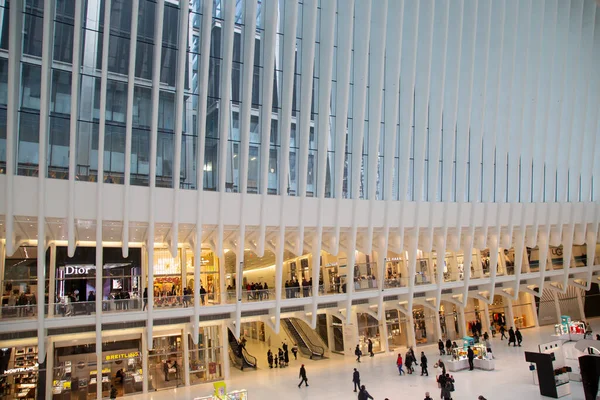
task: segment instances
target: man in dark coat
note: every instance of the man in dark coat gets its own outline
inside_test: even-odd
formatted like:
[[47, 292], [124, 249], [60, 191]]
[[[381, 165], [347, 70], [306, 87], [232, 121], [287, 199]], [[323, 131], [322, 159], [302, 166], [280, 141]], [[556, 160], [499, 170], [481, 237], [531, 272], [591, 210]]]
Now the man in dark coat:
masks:
[[467, 352], [468, 361], [469, 365], [469, 370], [473, 370], [474, 368], [474, 362], [473, 364], [474, 356], [474, 352], [470, 346], [469, 345]]
[[308, 384], [305, 367], [304, 368], [304, 364], [302, 364], [299, 373], [299, 377], [301, 380], [299, 384], [298, 383], [298, 387], [299, 389], [304, 382], [307, 387], [309, 386]]
[[365, 385], [362, 385], [358, 394], [358, 400], [364, 400], [373, 399], [373, 398], [366, 390]]
[[515, 334], [516, 340], [518, 344], [519, 347], [521, 347], [522, 337], [522, 335], [519, 329], [520, 328], [516, 328]]
[[360, 376], [359, 372], [355, 367], [354, 369], [352, 382], [354, 383], [354, 392], [357, 392], [357, 388], [360, 389]]
[[368, 339], [368, 351], [370, 355], [370, 357], [372, 357], [374, 356], [373, 349], [373, 344], [371, 339]]
[[509, 334], [509, 338], [508, 345], [510, 346], [511, 343], [513, 343], [513, 346], [516, 347], [516, 338], [515, 333], [513, 329], [513, 327], [511, 327], [508, 332]]
[[424, 375], [428, 376], [427, 363], [427, 358], [424, 353], [425, 352], [421, 352], [421, 367], [422, 371], [421, 372], [421, 376]]

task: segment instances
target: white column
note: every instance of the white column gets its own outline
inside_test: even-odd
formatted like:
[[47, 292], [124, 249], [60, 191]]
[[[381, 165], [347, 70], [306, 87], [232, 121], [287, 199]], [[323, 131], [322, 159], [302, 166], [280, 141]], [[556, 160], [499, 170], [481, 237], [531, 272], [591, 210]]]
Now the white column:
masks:
[[[69, 159], [69, 177], [67, 211], [67, 217], [68, 255], [73, 257], [75, 250], [75, 190], [76, 160], [77, 156], [76, 149], [78, 118], [78, 114], [73, 110], [78, 110], [79, 105], [80, 85], [80, 68], [71, 68], [72, 73], [71, 80], [71, 109], [70, 124]], [[75, 6], [72, 65], [81, 65], [81, 56], [82, 16], [83, 6], [84, 2], [76, 1]], [[53, 294], [49, 298], [49, 303], [53, 303], [50, 299], [54, 299]], [[135, 19], [137, 22], [137, 15]]]
[[[0, 290], [4, 291], [5, 283], [4, 284], [5, 269], [6, 251], [5, 241], [0, 240]], [[0, 305], [0, 320], [2, 316], [2, 308]]]
[[52, 389], [53, 385], [52, 384], [54, 377], [53, 373], [54, 365], [54, 343], [52, 337], [48, 337], [47, 342], [47, 351], [48, 353], [46, 359], [46, 377], [45, 394], [44, 398], [49, 399], [53, 397], [52, 393]]
[[6, 189], [4, 194], [5, 198], [5, 222], [6, 252], [11, 256], [14, 252], [14, 213], [13, 209], [14, 195], [13, 183], [15, 171], [17, 142], [19, 120], [18, 111], [20, 102], [21, 82], [21, 66], [22, 44], [23, 18], [22, 12], [24, 9], [23, 4], [23, 0], [13, 0], [9, 9], [9, 41], [8, 64], [8, 84], [6, 146]]
[[183, 374], [183, 380], [185, 387], [190, 385], [189, 375], [190, 377], [189, 370], [189, 355], [190, 351], [189, 349], [188, 332], [187, 325], [182, 331], [183, 355], [183, 366], [180, 367], [181, 374]]
[[462, 306], [457, 306], [459, 310], [459, 333], [461, 337], [461, 338], [467, 336], [466, 325], [466, 320], [465, 316], [464, 307]]
[[533, 316], [535, 327], [539, 327], [539, 321], [537, 309], [535, 299], [536, 298], [532, 295], [530, 295], [531, 300], [530, 302], [531, 312]]
[[153, 291], [154, 269], [155, 215], [156, 195], [155, 191], [156, 179], [157, 141], [158, 129], [158, 124], [160, 73], [162, 42], [162, 37], [164, 17], [164, 0], [158, 0], [156, 4], [156, 17], [154, 27], [154, 43], [152, 85], [152, 110], [151, 133], [149, 163], [149, 212], [147, 236], [148, 264], [148, 303], [147, 314], [148, 312], [147, 324], [148, 348], [151, 349], [153, 345], [153, 310], [154, 300]]
[[[55, 283], [56, 275], [56, 244], [52, 243], [50, 246], [50, 254], [49, 277], [48, 302], [48, 317], [53, 317], [55, 309], [54, 305], [55, 299], [55, 291], [56, 281]], [[87, 298], [87, 294], [84, 293], [84, 302]]]
[[186, 68], [186, 61], [188, 37], [189, 5], [190, 0], [181, 0], [180, 3], [178, 49], [177, 55], [176, 90], [176, 100], [175, 121], [175, 133], [173, 175], [173, 205], [172, 216], [171, 239], [171, 246], [172, 256], [175, 257], [177, 252], [179, 217], [179, 200], [181, 163], [182, 141], [184, 97], [184, 88]]
[[387, 322], [385, 310], [385, 302], [382, 307], [381, 314], [381, 319], [380, 323], [382, 324], [380, 330], [381, 328], [380, 337], [381, 349], [385, 354], [389, 353], [388, 332], [387, 326]]
[[138, 24], [138, 14], [134, 11], [139, 9], [139, 0], [132, 0], [132, 14], [130, 34], [130, 39], [128, 78], [126, 122], [125, 158], [124, 173], [123, 208], [122, 250], [124, 258], [128, 256], [129, 246], [129, 229], [130, 190], [131, 155], [132, 139], [133, 112], [135, 72]]
[[439, 310], [439, 306], [437, 312], [435, 312], [435, 323], [436, 335], [438, 339], [442, 339], [443, 340], [441, 325]]
[[226, 322], [222, 322], [221, 325], [221, 336], [220, 334], [222, 349], [221, 355], [223, 358], [223, 370], [224, 374], [223, 379], [229, 379], [230, 375], [230, 364], [228, 352], [229, 352], [228, 332], [227, 330], [228, 328]]
[[514, 327], [515, 327], [514, 315], [512, 299], [508, 298], [510, 297], [505, 297], [504, 299], [507, 303], [506, 307], [507, 315], [507, 328]]
[[406, 326], [407, 337], [407, 347], [416, 346], [415, 326], [414, 321], [412, 310], [412, 309], [406, 314], [407, 323], [406, 321], [407, 327]]
[[555, 310], [557, 319], [557, 323], [560, 323], [561, 319], [561, 310], [557, 292], [556, 291], [551, 289], [552, 291], [555, 306]]
[[485, 323], [484, 331], [488, 331], [490, 329], [491, 323], [490, 318], [489, 307], [488, 303], [480, 300], [480, 303], [483, 303], [484, 307], [484, 314], [483, 323]]
[[577, 299], [580, 315], [580, 320], [584, 320], [586, 319], [585, 314], [584, 303], [582, 297], [582, 293], [581, 295], [582, 290], [578, 288], [576, 288], [576, 293]]
[[[147, 331], [145, 328], [142, 333], [141, 341], [142, 343], [142, 388], [143, 393], [148, 393], [149, 372], [147, 336]], [[156, 382], [154, 382], [154, 386], [156, 389]]]

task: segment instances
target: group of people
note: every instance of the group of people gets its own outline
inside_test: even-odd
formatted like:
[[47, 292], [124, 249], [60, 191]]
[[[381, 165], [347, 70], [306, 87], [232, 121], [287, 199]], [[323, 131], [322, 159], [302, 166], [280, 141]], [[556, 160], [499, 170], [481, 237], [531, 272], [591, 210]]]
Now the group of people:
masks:
[[296, 298], [301, 297], [300, 294], [302, 290], [302, 297], [307, 297], [311, 296], [312, 292], [313, 281], [311, 277], [308, 281], [304, 277], [301, 284], [296, 278], [290, 281], [286, 281], [284, 285], [285, 288], [286, 298]]
[[[406, 353], [404, 360], [400, 353], [398, 354], [396, 362], [397, 367], [400, 375], [405, 374], [414, 374], [414, 365], [419, 366], [417, 359], [415, 355], [414, 350], [411, 346]], [[420, 360], [421, 364], [421, 376], [428, 376], [428, 360], [424, 352], [421, 352]], [[406, 373], [404, 371], [402, 366], [406, 365]]]
[[508, 337], [506, 337], [506, 329], [504, 325], [500, 326], [501, 340], [506, 339], [504, 338], [508, 339], [508, 347], [512, 343], [514, 347], [518, 346], [521, 347], [522, 340], [522, 335], [519, 329], [520, 328], [513, 329], [513, 327], [510, 327], [508, 331]]
[[[269, 368], [283, 368], [288, 366], [290, 358], [289, 357], [289, 348], [287, 343], [283, 341], [282, 345], [274, 355], [270, 348], [267, 353], [267, 359]], [[297, 359], [298, 347], [295, 343], [291, 350], [294, 357], [296, 361]]]
[[365, 385], [361, 385], [360, 375], [359, 371], [355, 368], [354, 368], [352, 380], [354, 387], [354, 392], [357, 392], [357, 388], [358, 390], [358, 400], [364, 400], [373, 399], [373, 398], [368, 392], [366, 389]]

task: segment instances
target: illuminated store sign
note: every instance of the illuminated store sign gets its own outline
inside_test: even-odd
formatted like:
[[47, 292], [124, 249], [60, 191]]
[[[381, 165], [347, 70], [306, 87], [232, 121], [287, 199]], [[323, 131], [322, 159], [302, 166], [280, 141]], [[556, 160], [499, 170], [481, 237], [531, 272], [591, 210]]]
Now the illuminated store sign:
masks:
[[33, 366], [18, 368], [9, 369], [4, 371], [4, 375], [7, 375], [20, 373], [24, 373], [32, 371], [37, 371], [40, 364], [36, 363]]
[[88, 274], [90, 270], [95, 270], [95, 266], [65, 266], [65, 275], [86, 275]]
[[117, 354], [113, 354], [105, 356], [105, 361], [112, 361], [130, 358], [138, 357], [140, 356], [140, 352], [139, 351], [135, 351], [133, 352]]

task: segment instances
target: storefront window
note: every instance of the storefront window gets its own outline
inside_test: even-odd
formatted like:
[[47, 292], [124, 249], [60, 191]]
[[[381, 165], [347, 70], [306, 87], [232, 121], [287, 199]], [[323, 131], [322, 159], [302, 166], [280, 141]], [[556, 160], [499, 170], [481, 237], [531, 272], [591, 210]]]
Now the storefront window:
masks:
[[388, 337], [388, 349], [394, 349], [402, 346], [406, 346], [407, 342], [407, 337], [405, 327], [406, 320], [398, 310], [394, 309], [390, 310], [386, 310], [386, 318]]
[[198, 344], [194, 344], [191, 337], [188, 334], [189, 352], [189, 375], [191, 385], [222, 379], [224, 371], [223, 366], [223, 355], [220, 338], [220, 327], [215, 326], [211, 327], [200, 327], [198, 340]]
[[182, 250], [178, 248], [176, 258], [172, 258], [170, 251], [167, 249], [157, 249], [154, 250], [154, 279], [153, 286], [155, 307], [180, 307], [184, 305], [183, 303], [182, 260]]
[[373, 352], [381, 351], [381, 342], [379, 321], [375, 318], [369, 314], [365, 313], [357, 313], [358, 329], [359, 335], [359, 339], [363, 353], [363, 354], [367, 355], [368, 344], [369, 338], [373, 344]]
[[408, 282], [408, 275], [405, 261], [400, 257], [390, 257], [385, 259], [386, 263], [386, 268], [385, 277], [384, 288], [402, 287], [406, 287]]
[[[201, 254], [200, 277], [201, 304], [205, 305], [212, 304], [220, 304], [219, 287], [219, 269], [218, 259], [210, 249], [203, 249]], [[192, 250], [186, 249], [186, 255], [185, 259], [186, 265], [186, 281], [184, 286], [193, 291], [194, 287], [194, 270], [195, 260]]]
[[455, 305], [443, 301], [439, 312], [440, 316], [440, 323], [442, 332], [442, 336], [446, 341], [447, 339], [454, 340], [460, 338], [459, 319], [457, 310]]
[[[102, 346], [102, 356], [101, 383], [97, 383], [96, 343], [80, 344], [56, 348], [55, 353], [52, 389], [54, 398], [59, 398], [63, 400], [69, 400], [95, 398], [97, 390], [101, 390], [103, 398], [109, 396], [111, 384], [118, 390], [118, 396], [142, 392], [142, 373], [141, 340], [138, 336], [127, 340], [104, 342]], [[148, 388], [152, 388], [151, 380]]]
[[45, 371], [40, 369], [38, 362], [38, 347], [33, 345], [31, 346], [20, 346], [12, 348], [4, 348], [0, 349], [0, 400], [19, 399], [38, 399], [38, 393], [44, 393], [45, 379], [39, 380], [40, 376], [45, 378]]
[[550, 248], [549, 255], [550, 259], [551, 257], [552, 269], [557, 270], [559, 270], [563, 268], [563, 246], [561, 245], [557, 247], [551, 246]]
[[376, 275], [377, 267], [375, 262], [367, 262], [365, 263], [360, 263], [355, 264], [354, 269], [354, 274], [355, 290], [358, 291], [364, 290], [377, 289], [377, 282]]
[[166, 389], [181, 386], [183, 383], [183, 355], [181, 338], [181, 332], [166, 335], [153, 338], [153, 350], [149, 351], [148, 363], [149, 371], [156, 389]]
[[431, 343], [434, 337], [435, 316], [431, 310], [420, 307], [413, 309], [413, 317], [415, 334], [416, 344]]
[[[37, 247], [29, 246], [18, 247], [18, 249], [12, 256], [6, 257], [5, 268], [2, 284], [3, 289], [1, 315], [2, 318], [31, 318], [37, 315], [37, 293], [38, 287], [37, 260], [38, 256]], [[48, 275], [50, 260], [49, 249], [46, 253], [46, 268], [45, 293], [47, 302], [49, 280]]]

